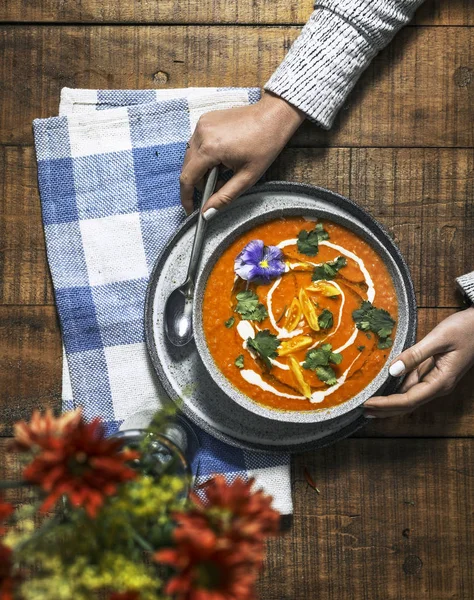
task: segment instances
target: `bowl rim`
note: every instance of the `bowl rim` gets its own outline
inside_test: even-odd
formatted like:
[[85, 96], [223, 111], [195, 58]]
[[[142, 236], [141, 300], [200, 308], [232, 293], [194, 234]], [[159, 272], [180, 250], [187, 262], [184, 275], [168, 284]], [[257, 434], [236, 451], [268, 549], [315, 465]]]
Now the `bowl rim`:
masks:
[[[272, 420], [291, 422], [313, 423], [327, 421], [341, 416], [360, 407], [366, 400], [383, 389], [389, 378], [387, 366], [397, 347], [397, 354], [415, 341], [417, 319], [416, 302], [410, 271], [400, 251], [384, 227], [367, 212], [354, 202], [329, 190], [310, 185], [285, 182], [272, 182], [251, 188], [243, 197], [269, 192], [278, 193], [292, 192], [314, 197], [337, 204], [349, 205], [350, 213], [359, 218], [368, 231], [350, 221], [349, 216], [336, 214], [332, 215], [319, 207], [311, 208], [291, 207], [284, 208], [278, 207], [263, 214], [256, 215], [236, 227], [228, 237], [220, 242], [210, 255], [205, 263], [201, 265], [195, 288], [195, 301], [193, 309], [194, 338], [197, 350], [208, 373], [222, 390], [235, 402], [251, 412]], [[398, 290], [401, 284], [404, 294], [404, 307], [409, 316], [403, 329], [398, 318], [397, 330], [393, 345], [384, 365], [371, 382], [357, 394], [344, 402], [333, 407], [302, 411], [290, 411], [271, 408], [257, 402], [238, 389], [222, 372], [216, 363], [207, 345], [203, 327], [202, 312], [204, 293], [208, 278], [222, 252], [243, 233], [252, 229], [262, 223], [275, 219], [283, 215], [302, 216], [310, 214], [314, 217], [318, 212], [322, 219], [339, 223], [355, 233], [370, 245], [379, 255], [388, 269], [397, 292], [397, 299], [400, 305], [400, 295]], [[398, 275], [398, 288], [394, 276]]]

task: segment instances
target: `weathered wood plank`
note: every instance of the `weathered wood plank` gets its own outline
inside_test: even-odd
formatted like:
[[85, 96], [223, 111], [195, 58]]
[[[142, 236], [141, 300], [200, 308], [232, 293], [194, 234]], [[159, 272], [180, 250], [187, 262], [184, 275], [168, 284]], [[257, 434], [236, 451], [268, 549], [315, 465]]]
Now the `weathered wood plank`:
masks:
[[38, 193], [36, 168], [33, 149], [25, 147], [21, 148], [3, 147], [0, 151], [0, 184], [1, 188], [0, 211], [0, 304], [53, 304], [52, 286], [47, 264], [43, 230], [42, 231], [40, 205]]
[[[303, 24], [311, 13], [313, 5], [313, 0], [271, 1], [256, 2], [252, 0], [244, 0], [240, 2], [230, 2], [222, 0], [188, 0], [177, 2], [170, 0], [160, 0], [156, 2], [139, 2], [127, 0], [114, 1], [88, 0], [43, 0], [39, 3], [28, 0], [6, 0], [0, 8], [0, 21], [29, 22], [146, 23], [197, 23], [280, 24]], [[415, 23], [420, 24], [447, 25], [468, 25], [474, 23], [469, 0], [451, 0], [447, 2], [440, 0], [430, 0], [417, 12]]]
[[61, 345], [55, 307], [12, 307], [0, 306], [0, 436], [10, 435], [12, 423], [22, 418], [27, 418], [35, 408], [45, 409], [48, 405], [55, 408], [59, 406], [61, 391]]
[[[472, 151], [461, 149], [364, 149], [333, 148], [329, 149], [286, 149], [269, 170], [268, 179], [291, 180], [320, 185], [352, 198], [368, 209], [392, 232], [411, 269], [420, 306], [457, 306], [460, 301], [453, 284], [453, 277], [474, 269], [474, 204], [474, 157]], [[28, 147], [0, 147], [0, 180], [2, 187], [0, 204], [0, 304], [53, 304], [53, 297], [45, 252], [33, 149]]]
[[[320, 451], [296, 457], [293, 467], [293, 481], [295, 512], [291, 531], [269, 544], [269, 554], [260, 584], [261, 600], [305, 600], [315, 598], [381, 600], [466, 600], [474, 596], [472, 503], [474, 499], [474, 440], [359, 440], [351, 439]], [[310, 472], [320, 491], [320, 496], [306, 484], [304, 474], [305, 467]]]
[[[0, 30], [3, 50], [0, 68], [3, 75], [3, 100], [0, 115], [0, 143], [32, 143], [31, 122], [34, 117], [45, 117], [57, 114], [60, 89], [65, 86], [95, 88], [139, 88], [197, 86], [262, 86], [299, 33], [299, 27], [113, 26], [2, 26]], [[309, 122], [298, 133], [292, 143], [301, 146], [353, 146], [468, 147], [474, 145], [474, 134], [472, 126], [474, 78], [472, 74], [474, 39], [474, 27], [411, 27], [402, 31], [391, 45], [375, 59], [353, 92], [331, 132], [325, 132]]]
[[[50, 406], [59, 410], [61, 382], [61, 352], [59, 328], [54, 307], [16, 307], [0, 306], [0, 405], [1, 423], [0, 436], [10, 435], [11, 427], [16, 420], [27, 417], [34, 408]], [[422, 436], [433, 437], [474, 436], [474, 369], [466, 377], [457, 390], [450, 395], [426, 405], [412, 414], [399, 419], [375, 420], [359, 433], [359, 437]], [[454, 311], [444, 309], [420, 309], [419, 314], [419, 338], [427, 334], [437, 323]]]

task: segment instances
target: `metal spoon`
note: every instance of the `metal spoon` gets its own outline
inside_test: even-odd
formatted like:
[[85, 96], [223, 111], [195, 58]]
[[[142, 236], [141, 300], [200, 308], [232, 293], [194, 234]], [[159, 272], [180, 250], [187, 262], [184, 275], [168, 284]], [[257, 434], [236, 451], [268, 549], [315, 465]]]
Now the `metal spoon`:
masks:
[[[164, 323], [166, 335], [172, 344], [179, 347], [185, 345], [193, 339], [193, 325], [192, 318], [195, 282], [195, 277], [202, 249], [207, 223], [201, 210], [199, 210], [197, 223], [188, 271], [185, 282], [171, 293], [166, 302], [164, 309]], [[214, 192], [218, 175], [218, 168], [214, 167], [210, 172], [206, 182], [202, 200], [202, 207]]]

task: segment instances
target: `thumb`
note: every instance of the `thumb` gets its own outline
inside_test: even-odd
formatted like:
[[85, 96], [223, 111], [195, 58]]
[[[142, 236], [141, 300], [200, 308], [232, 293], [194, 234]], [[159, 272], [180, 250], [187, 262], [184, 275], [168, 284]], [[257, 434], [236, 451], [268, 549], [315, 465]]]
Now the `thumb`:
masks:
[[445, 351], [446, 347], [443, 337], [434, 330], [418, 343], [404, 351], [394, 360], [389, 368], [390, 375], [397, 377], [412, 371], [421, 365], [425, 361], [436, 354]]
[[208, 219], [212, 217], [218, 209], [219, 210], [229, 204], [253, 185], [255, 180], [248, 172], [241, 170], [234, 174], [231, 179], [227, 182], [217, 191], [211, 196], [202, 209], [205, 218]]

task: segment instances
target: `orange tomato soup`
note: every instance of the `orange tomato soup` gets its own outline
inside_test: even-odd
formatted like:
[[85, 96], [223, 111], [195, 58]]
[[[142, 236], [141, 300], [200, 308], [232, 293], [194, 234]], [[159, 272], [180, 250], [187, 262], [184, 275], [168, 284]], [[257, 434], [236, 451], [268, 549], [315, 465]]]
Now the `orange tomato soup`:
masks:
[[[387, 311], [395, 322], [397, 317], [396, 293], [390, 276], [382, 260], [372, 247], [351, 231], [330, 221], [320, 221], [327, 239], [318, 242], [315, 256], [302, 253], [295, 242], [302, 230], [309, 232], [315, 229], [316, 223], [299, 217], [275, 220], [256, 227], [244, 234], [227, 248], [217, 261], [209, 277], [205, 291], [203, 307], [203, 323], [207, 344], [217, 366], [232, 384], [255, 402], [277, 410], [310, 411], [329, 408], [349, 400], [365, 388], [381, 370], [390, 352], [376, 333], [358, 329], [352, 313], [369, 299], [374, 307]], [[265, 246], [280, 246], [286, 271], [268, 283], [245, 281], [234, 275], [234, 260], [251, 240], [262, 240]], [[263, 311], [261, 320], [245, 320], [238, 311], [237, 293], [248, 290], [255, 293]], [[264, 360], [246, 341], [266, 331], [278, 345], [277, 356]], [[335, 355], [322, 371], [308, 360], [308, 354], [322, 348], [329, 349]], [[342, 256], [345, 264], [325, 279], [315, 278], [315, 269], [325, 263], [334, 264]], [[390, 337], [395, 336], [395, 324]]]

